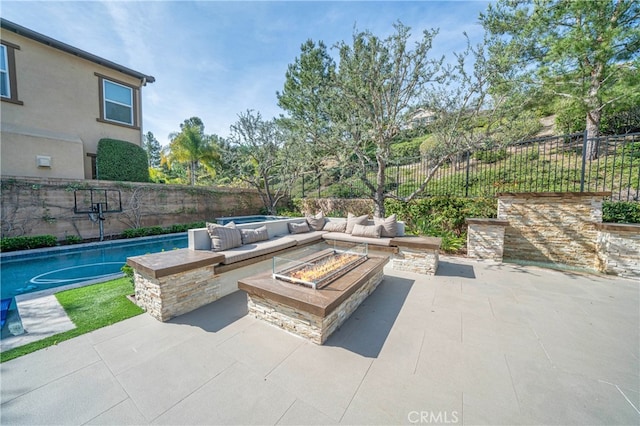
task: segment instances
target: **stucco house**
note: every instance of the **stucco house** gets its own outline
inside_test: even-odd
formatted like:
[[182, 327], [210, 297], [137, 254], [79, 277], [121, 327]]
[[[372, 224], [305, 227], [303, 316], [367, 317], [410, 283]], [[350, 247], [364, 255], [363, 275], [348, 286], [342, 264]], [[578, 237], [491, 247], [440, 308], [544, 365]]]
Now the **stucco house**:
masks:
[[4, 19], [0, 19], [0, 74], [1, 160], [0, 171], [3, 176], [88, 179], [95, 178], [95, 157], [98, 141], [102, 138], [120, 139], [140, 145], [142, 141], [142, 116], [141, 93], [142, 87], [155, 81], [154, 77], [133, 70], [61, 42]]

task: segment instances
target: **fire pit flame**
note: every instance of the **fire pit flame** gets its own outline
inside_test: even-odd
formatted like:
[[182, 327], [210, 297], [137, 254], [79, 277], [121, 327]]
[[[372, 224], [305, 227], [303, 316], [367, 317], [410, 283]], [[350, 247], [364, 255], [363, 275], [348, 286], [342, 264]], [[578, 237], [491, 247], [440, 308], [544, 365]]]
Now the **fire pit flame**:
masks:
[[315, 289], [325, 286], [339, 277], [345, 274], [368, 259], [366, 254], [349, 252], [339, 252], [333, 251], [321, 255], [309, 262], [300, 263], [292, 267], [288, 267], [279, 271], [274, 270], [273, 277], [286, 281], [298, 284], [309, 286]]

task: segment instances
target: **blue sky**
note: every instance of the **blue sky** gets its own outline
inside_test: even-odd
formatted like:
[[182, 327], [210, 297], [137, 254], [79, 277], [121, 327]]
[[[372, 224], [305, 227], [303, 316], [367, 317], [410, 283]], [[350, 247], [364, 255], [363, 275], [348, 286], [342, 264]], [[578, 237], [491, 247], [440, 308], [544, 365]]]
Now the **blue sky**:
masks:
[[231, 2], [211, 1], [57, 1], [35, 2], [2, 0], [0, 12], [4, 18], [53, 38], [125, 66], [155, 77], [157, 81], [143, 88], [143, 130], [152, 132], [163, 145], [167, 145], [169, 133], [178, 131], [180, 123], [194, 115], [203, 119], [206, 133], [226, 137], [240, 112], [250, 109], [258, 111], [267, 119], [284, 113], [277, 105], [276, 91], [282, 91], [287, 67], [299, 55], [300, 47], [307, 39], [322, 40], [329, 47], [340, 41], [351, 42], [354, 27], [383, 37], [393, 33], [393, 23], [399, 20], [411, 28], [416, 40], [424, 29], [440, 28], [432, 50], [434, 57], [445, 55], [450, 59], [452, 51], [461, 51], [465, 44], [463, 32], [467, 32], [473, 42], [480, 42], [483, 32], [477, 17], [487, 7], [488, 1], [375, 1], [296, 2], [288, 1]]

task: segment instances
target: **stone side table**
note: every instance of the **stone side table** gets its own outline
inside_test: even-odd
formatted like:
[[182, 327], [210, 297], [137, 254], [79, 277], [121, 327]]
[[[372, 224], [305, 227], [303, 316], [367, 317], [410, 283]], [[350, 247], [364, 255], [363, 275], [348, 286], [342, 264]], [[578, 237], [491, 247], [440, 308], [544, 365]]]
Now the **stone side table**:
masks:
[[441, 244], [441, 238], [433, 237], [409, 237], [396, 237], [391, 240], [391, 245], [398, 247], [398, 253], [394, 254], [392, 264], [393, 270], [406, 271], [427, 275], [435, 275], [438, 267], [439, 257], [439, 252]]
[[493, 260], [498, 262], [502, 262], [504, 249], [504, 242], [505, 228], [510, 225], [508, 220], [477, 218], [466, 218], [466, 222], [468, 226], [467, 243], [467, 254], [468, 258]]

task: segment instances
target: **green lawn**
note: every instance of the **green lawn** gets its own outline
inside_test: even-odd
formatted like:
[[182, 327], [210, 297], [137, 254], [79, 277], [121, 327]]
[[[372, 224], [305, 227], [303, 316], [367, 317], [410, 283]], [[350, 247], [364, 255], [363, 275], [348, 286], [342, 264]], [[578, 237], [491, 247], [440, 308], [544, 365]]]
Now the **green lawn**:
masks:
[[0, 362], [4, 362], [92, 331], [140, 314], [144, 311], [125, 297], [133, 293], [133, 286], [129, 278], [124, 277], [106, 282], [65, 291], [55, 294], [58, 300], [70, 318], [76, 326], [74, 329], [16, 348], [0, 353]]

